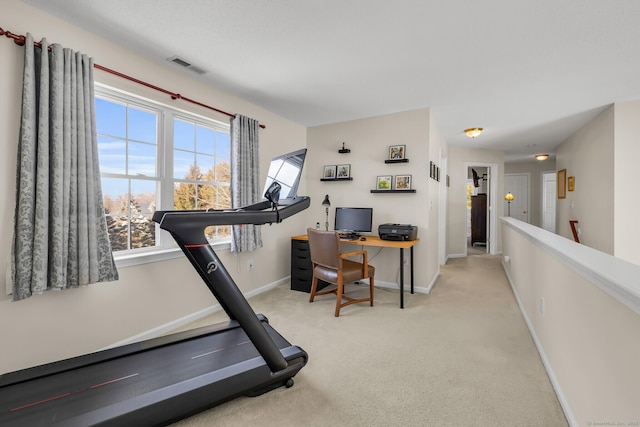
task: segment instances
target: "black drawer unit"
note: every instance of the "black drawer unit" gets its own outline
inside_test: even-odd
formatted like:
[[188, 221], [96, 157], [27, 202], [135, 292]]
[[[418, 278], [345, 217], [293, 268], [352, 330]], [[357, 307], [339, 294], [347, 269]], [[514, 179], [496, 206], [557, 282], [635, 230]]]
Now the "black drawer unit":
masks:
[[[312, 264], [310, 256], [309, 245], [307, 240], [291, 239], [291, 289], [309, 293], [311, 289], [312, 277]], [[319, 290], [330, 284], [320, 280], [318, 283], [317, 290]]]

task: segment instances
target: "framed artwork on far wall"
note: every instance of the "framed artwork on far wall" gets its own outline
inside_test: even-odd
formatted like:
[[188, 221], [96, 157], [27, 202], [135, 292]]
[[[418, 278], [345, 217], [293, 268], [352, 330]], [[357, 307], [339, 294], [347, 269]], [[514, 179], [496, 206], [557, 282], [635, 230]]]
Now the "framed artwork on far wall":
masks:
[[568, 181], [567, 190], [570, 191], [574, 191], [575, 185], [575, 180], [574, 176], [570, 176], [568, 177]]
[[391, 190], [392, 188], [392, 176], [388, 175], [389, 176], [377, 176], [376, 189], [379, 190]]
[[337, 165], [337, 172], [336, 177], [339, 178], [349, 178], [350, 176], [350, 164], [343, 164], [341, 165]]
[[336, 178], [336, 165], [325, 165], [323, 169], [323, 178], [327, 179], [331, 179]]
[[405, 159], [406, 153], [406, 145], [393, 145], [389, 147], [389, 160], [398, 160]]
[[567, 180], [566, 169], [562, 169], [557, 172], [557, 195], [558, 199], [562, 199], [566, 198], [566, 188]]
[[395, 184], [394, 189], [397, 190], [411, 190], [411, 175], [396, 175], [395, 178]]

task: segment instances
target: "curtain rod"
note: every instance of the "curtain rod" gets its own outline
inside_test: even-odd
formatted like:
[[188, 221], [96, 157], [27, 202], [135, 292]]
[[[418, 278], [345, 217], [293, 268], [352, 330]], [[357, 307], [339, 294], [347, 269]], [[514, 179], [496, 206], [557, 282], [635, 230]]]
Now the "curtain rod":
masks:
[[[181, 95], [143, 81], [108, 68], [94, 63], [94, 68], [115, 75], [119, 77], [169, 95], [173, 100], [180, 99], [191, 103], [217, 112], [233, 118], [236, 115], [202, 103]], [[20, 35], [7, 31], [0, 27], [0, 36], [4, 35], [6, 37], [14, 40], [14, 43], [20, 46], [24, 45], [26, 41], [26, 37], [24, 35]], [[35, 46], [42, 47], [41, 43], [37, 42], [33, 42]], [[262, 124], [258, 125], [263, 129], [267, 127]]]

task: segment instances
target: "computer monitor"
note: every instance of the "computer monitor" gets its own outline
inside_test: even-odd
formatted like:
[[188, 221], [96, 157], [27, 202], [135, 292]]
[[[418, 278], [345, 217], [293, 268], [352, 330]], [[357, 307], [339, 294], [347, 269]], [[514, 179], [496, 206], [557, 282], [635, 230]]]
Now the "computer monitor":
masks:
[[349, 237], [356, 237], [360, 235], [360, 233], [372, 231], [372, 220], [373, 208], [340, 207], [336, 207], [335, 214], [335, 221], [334, 230]]
[[281, 185], [279, 200], [293, 198], [297, 195], [297, 191], [307, 150], [301, 149], [292, 152], [274, 157], [271, 161], [264, 187], [263, 194], [265, 194], [273, 182], [277, 182]]

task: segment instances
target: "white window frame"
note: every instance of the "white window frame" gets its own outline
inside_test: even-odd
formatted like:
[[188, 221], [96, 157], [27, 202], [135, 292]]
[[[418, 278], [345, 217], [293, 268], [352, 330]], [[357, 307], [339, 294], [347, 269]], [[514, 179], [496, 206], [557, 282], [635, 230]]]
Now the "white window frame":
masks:
[[[156, 160], [157, 177], [148, 179], [159, 181], [160, 191], [156, 193], [156, 210], [173, 210], [174, 185], [173, 168], [173, 124], [175, 119], [193, 122], [229, 134], [231, 125], [184, 110], [179, 109], [104, 85], [96, 83], [95, 88], [95, 97], [114, 102], [124, 102], [138, 108], [158, 113], [157, 134], [157, 140], [158, 150]], [[182, 253], [169, 233], [160, 229], [156, 223], [156, 246], [118, 251], [113, 253], [118, 268], [131, 266], [181, 257]], [[210, 240], [210, 244], [217, 250], [230, 250], [230, 237]], [[122, 178], [122, 174], [101, 173], [101, 177], [109, 177]], [[139, 179], [146, 179], [142, 175]]]

